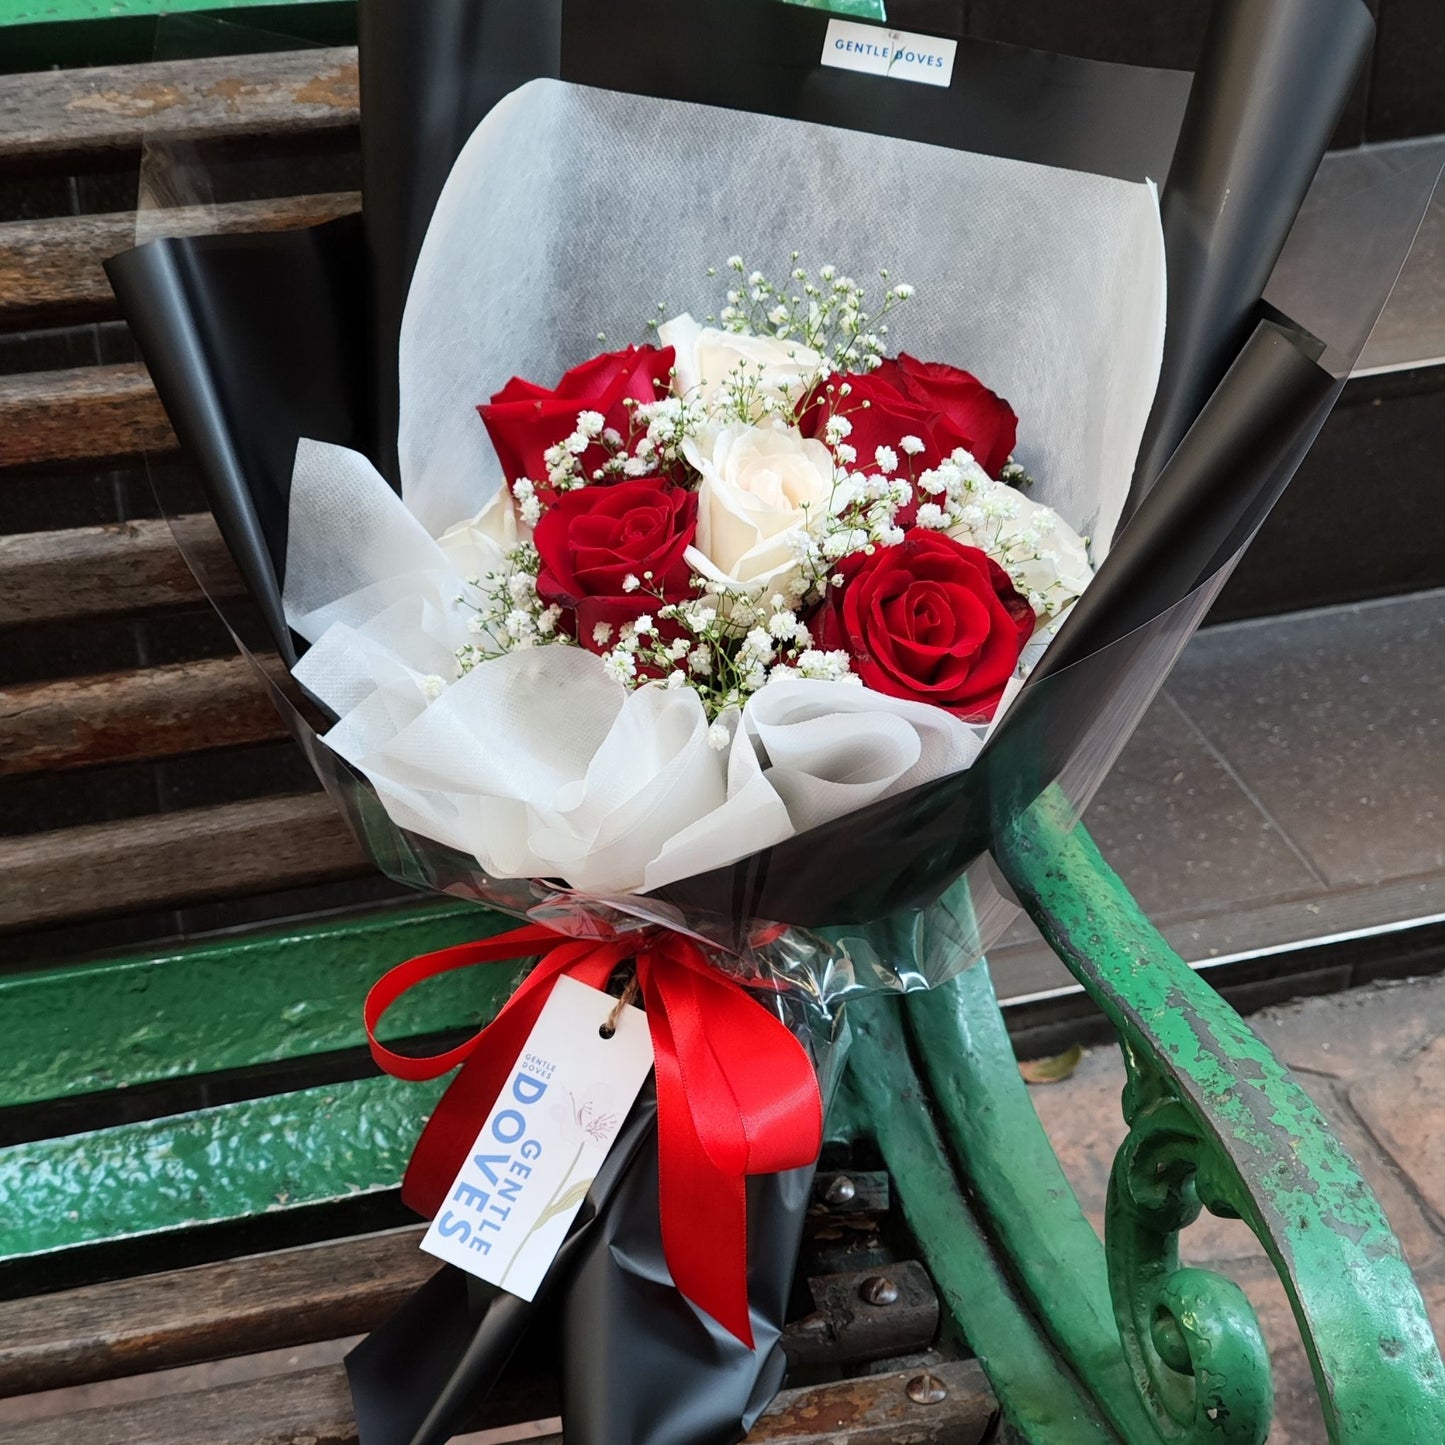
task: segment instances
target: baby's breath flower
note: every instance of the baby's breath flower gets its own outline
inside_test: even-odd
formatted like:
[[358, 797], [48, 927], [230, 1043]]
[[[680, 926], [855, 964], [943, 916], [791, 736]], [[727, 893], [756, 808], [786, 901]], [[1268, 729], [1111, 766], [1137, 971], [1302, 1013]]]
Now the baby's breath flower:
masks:
[[618, 683], [628, 684], [636, 677], [636, 657], [631, 652], [618, 648], [604, 655], [604, 668]]

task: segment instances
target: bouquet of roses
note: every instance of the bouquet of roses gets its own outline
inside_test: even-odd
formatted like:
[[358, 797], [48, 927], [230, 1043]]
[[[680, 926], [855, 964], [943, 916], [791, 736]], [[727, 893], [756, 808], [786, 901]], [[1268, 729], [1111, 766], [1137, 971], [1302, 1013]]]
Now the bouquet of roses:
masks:
[[[1008, 404], [965, 370], [885, 353], [891, 313], [913, 299], [913, 287], [880, 274], [881, 301], [870, 314], [867, 289], [831, 264], [811, 275], [795, 252], [782, 285], [732, 257], [724, 306], [702, 323], [685, 314], [655, 326], [658, 342], [603, 354], [569, 370], [553, 389], [515, 378], [479, 408], [505, 480], [479, 513], [443, 531], [420, 592], [393, 578], [289, 616], [311, 645], [296, 676], [341, 717], [327, 742], [371, 779], [398, 820], [474, 856], [492, 878], [556, 876], [575, 889], [614, 892], [651, 888], [731, 861], [883, 797], [969, 766], [1003, 701], [1091, 577], [1085, 542], [1059, 514], [1029, 495], [1036, 485], [1013, 456], [1018, 421]], [[292, 508], [303, 508], [328, 452], [303, 443]], [[598, 793], [611, 793], [610, 836], [596, 826]], [[345, 520], [316, 510], [326, 538]]]
[[[957, 42], [969, 82], [937, 91], [819, 67], [826, 18], [759, 0], [705, 6], [561, 0], [486, 0], [464, 45], [453, 0], [362, 0], [364, 215], [305, 233], [164, 240], [111, 263], [111, 274], [181, 439], [198, 461], [217, 520], [303, 696], [273, 693], [318, 773], [386, 873], [419, 887], [483, 901], [531, 924], [504, 940], [404, 966], [368, 1002], [369, 1027], [413, 981], [462, 964], [544, 955], [497, 1021], [473, 1043], [428, 1063], [375, 1048], [386, 1067], [418, 1079], [464, 1064], [423, 1135], [404, 1193], [426, 1215], [484, 1191], [458, 1174], [501, 1092], [513, 1065], [562, 977], [643, 1000], [657, 1069], [586, 1195], [557, 1186], [557, 1256], [536, 1297], [560, 1296], [569, 1440], [735, 1440], [781, 1383], [780, 1333], [845, 1001], [861, 991], [938, 985], [979, 955], [1008, 920], [975, 867], [994, 836], [1054, 782], [1081, 809], [1340, 391], [1313, 337], [1258, 304], [1319, 158], [1369, 23], [1356, 0], [1331, 0], [1338, 25], [1311, 65], [1316, 16], [1296, 0], [1220, 6], [1209, 63], [1196, 80]], [[478, 1298], [448, 1270], [352, 1359], [366, 1445], [444, 1440], [535, 1318], [518, 1297]], [[743, 33], [774, 70], [713, 63]], [[1255, 165], [1242, 135], [1267, 136], [1270, 165]], [[173, 192], [185, 170], [158, 145]]]

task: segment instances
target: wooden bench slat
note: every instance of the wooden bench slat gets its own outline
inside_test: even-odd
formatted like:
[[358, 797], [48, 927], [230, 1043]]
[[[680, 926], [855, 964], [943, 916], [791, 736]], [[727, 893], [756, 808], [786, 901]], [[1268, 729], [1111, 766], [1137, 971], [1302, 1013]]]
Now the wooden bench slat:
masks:
[[47, 1296], [41, 1309], [31, 1300], [0, 1301], [0, 1397], [32, 1393], [243, 1354], [250, 1354], [364, 1333], [378, 1326], [438, 1269], [438, 1261], [418, 1248], [423, 1229], [409, 1228], [165, 1273], [103, 1283]]
[[[40, 321], [50, 324], [114, 314], [117, 307], [101, 262], [136, 244], [136, 216], [129, 212], [17, 221], [0, 224], [0, 325], [13, 326]], [[148, 212], [146, 236], [257, 232], [305, 227], [358, 211], [359, 193], [343, 192]]]
[[[362, 1047], [365, 1042], [361, 1004], [367, 990], [385, 971], [409, 957], [496, 934], [515, 921], [476, 905], [446, 900], [350, 919], [330, 920], [126, 958], [0, 976], [0, 1010], [8, 1021], [9, 1046], [0, 1053], [0, 1108], [11, 1108]], [[400, 999], [386, 1017], [385, 1037], [401, 1039], [477, 1024], [490, 1017], [516, 985], [519, 969], [503, 965], [455, 972]]]
[[[285, 726], [248, 661], [240, 656], [193, 661], [148, 669], [0, 688], [0, 777], [161, 758], [279, 739], [287, 735]], [[273, 672], [281, 672], [280, 660], [270, 655], [264, 660]]]
[[13, 929], [298, 886], [367, 873], [372, 866], [325, 795], [310, 793], [158, 815], [0, 840], [0, 929]]
[[147, 127], [195, 142], [216, 136], [283, 135], [345, 129], [359, 120], [356, 48], [339, 47], [17, 74], [0, 78], [0, 159], [29, 160], [83, 152], [105, 153], [138, 149]]
[[397, 1189], [419, 1133], [446, 1082], [415, 1084], [382, 1077], [334, 1084], [71, 1136], [15, 1145], [0, 1151], [0, 1261], [293, 1210]]
[[[74, 1445], [78, 1441], [104, 1441], [106, 1445], [157, 1445], [163, 1441], [185, 1441], [187, 1445], [355, 1445], [357, 1437], [343, 1366], [331, 1366], [106, 1409], [92, 1410], [17, 1427], [12, 1445]], [[933, 1365], [929, 1371], [947, 1391], [937, 1403], [919, 1404], [909, 1398], [907, 1386], [921, 1372], [907, 1370], [782, 1391], [748, 1437], [748, 1445], [787, 1441], [789, 1445], [980, 1445], [996, 1407], [982, 1370], [976, 1361], [950, 1361]], [[496, 1401], [473, 1425], [480, 1428], [516, 1422], [498, 1416]], [[535, 1445], [563, 1445], [561, 1435], [535, 1436]]]
[[[42, 1310], [26, 1299], [0, 1303], [0, 1398], [366, 1334], [384, 1322], [439, 1266], [418, 1248], [425, 1229], [418, 1226], [70, 1290], [47, 1296]], [[837, 1366], [922, 1352], [931, 1346], [938, 1325], [939, 1301], [926, 1271], [916, 1261], [898, 1261], [883, 1269], [811, 1281], [815, 1297], [836, 1290], [841, 1302], [828, 1312], [828, 1331], [815, 1329], [816, 1315], [789, 1323], [781, 1341], [791, 1361]], [[877, 1272], [901, 1282], [909, 1297], [870, 1307], [858, 1303], [861, 1286]]]
[[165, 412], [143, 365], [129, 363], [0, 376], [0, 467], [173, 452], [177, 444]]
[[240, 596], [244, 588], [210, 515], [194, 514], [167, 521], [154, 519], [56, 531], [0, 536], [0, 627], [199, 603], [205, 598], [175, 540], [178, 535], [190, 553], [196, 556], [217, 596]]

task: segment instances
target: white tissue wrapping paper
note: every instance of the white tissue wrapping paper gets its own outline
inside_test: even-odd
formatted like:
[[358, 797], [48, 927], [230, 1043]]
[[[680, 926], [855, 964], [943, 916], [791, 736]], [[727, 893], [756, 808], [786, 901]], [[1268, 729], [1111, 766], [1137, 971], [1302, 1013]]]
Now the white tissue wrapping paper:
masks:
[[289, 624], [312, 644], [295, 673], [340, 718], [325, 741], [369, 778], [396, 824], [469, 853], [492, 878], [561, 878], [580, 893], [641, 892], [725, 864], [882, 798], [970, 766], [988, 732], [939, 710], [843, 684], [799, 680], [771, 684], [728, 718], [729, 746], [714, 750], [697, 695], [650, 686], [629, 694], [581, 649], [553, 646], [499, 658], [454, 681], [454, 649], [469, 640], [462, 580], [495, 568], [509, 539], [497, 523], [500, 471], [475, 407], [515, 374], [547, 385], [599, 350], [640, 338], [647, 318], [717, 309], [719, 281], [705, 274], [731, 253], [776, 276], [796, 249], [813, 269], [830, 261], [865, 283], [883, 265], [918, 293], [892, 320], [891, 348], [968, 368], [1010, 401], [1021, 420], [1016, 456], [1037, 480], [1030, 494], [1090, 538], [1097, 567], [1121, 513], [1162, 357], [1165, 278], [1155, 187], [1127, 182], [791, 121], [538, 80], [505, 98], [476, 130], [456, 162], [431, 221], [408, 297], [399, 357], [401, 498], [359, 453], [304, 440], [293, 476], [285, 596]]

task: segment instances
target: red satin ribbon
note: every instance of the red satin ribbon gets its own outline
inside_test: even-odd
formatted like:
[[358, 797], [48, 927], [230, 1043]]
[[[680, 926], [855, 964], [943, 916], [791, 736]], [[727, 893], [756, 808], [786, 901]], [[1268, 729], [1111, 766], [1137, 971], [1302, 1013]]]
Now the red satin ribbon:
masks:
[[[403, 1198], [416, 1211], [431, 1218], [438, 1211], [556, 982], [564, 973], [601, 990], [619, 965], [633, 958], [652, 1036], [658, 1103], [660, 1217], [665, 1258], [678, 1290], [745, 1344], [753, 1344], [747, 1293], [746, 1177], [813, 1164], [821, 1147], [822, 1103], [811, 1061], [794, 1035], [740, 985], [710, 965], [695, 943], [665, 931], [628, 940], [578, 941], [534, 925], [482, 942], [466, 944], [412, 959], [387, 973], [366, 997], [365, 1020], [373, 1057], [387, 1073], [418, 1082], [462, 1066], [422, 1133], [403, 1182]], [[536, 954], [543, 956], [494, 1021], [465, 1043], [442, 1054], [420, 1058], [395, 1053], [377, 1040], [375, 1030], [386, 1010], [410, 988], [433, 976], [474, 965], [514, 960]]]

